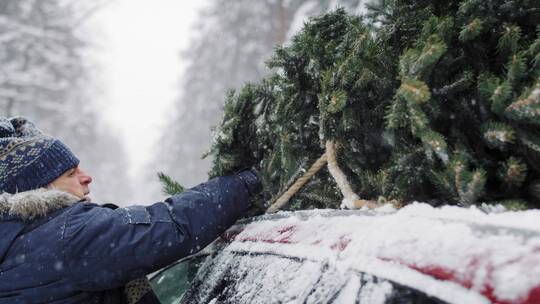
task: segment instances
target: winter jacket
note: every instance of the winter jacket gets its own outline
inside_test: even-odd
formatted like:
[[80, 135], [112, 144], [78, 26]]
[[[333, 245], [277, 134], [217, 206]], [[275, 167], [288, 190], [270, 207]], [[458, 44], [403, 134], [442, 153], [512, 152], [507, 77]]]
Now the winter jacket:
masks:
[[41, 189], [13, 194], [0, 194], [0, 304], [31, 303], [117, 303], [113, 295], [128, 282], [153, 272], [181, 258], [194, 253], [206, 246], [238, 219], [249, 207], [249, 190], [259, 182], [248, 171], [238, 175], [216, 178], [168, 199], [149, 206], [135, 206], [113, 209], [107, 208], [85, 201], [79, 201], [72, 195], [54, 190]]

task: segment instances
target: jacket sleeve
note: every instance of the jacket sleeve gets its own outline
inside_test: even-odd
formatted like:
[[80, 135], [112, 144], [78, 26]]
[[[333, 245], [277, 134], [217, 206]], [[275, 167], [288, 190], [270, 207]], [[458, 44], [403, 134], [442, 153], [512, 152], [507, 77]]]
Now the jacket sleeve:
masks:
[[209, 244], [237, 220], [249, 208], [249, 183], [240, 176], [228, 176], [213, 179], [166, 200], [149, 206], [134, 206], [112, 210], [87, 203], [75, 205], [66, 215], [65, 226], [63, 233], [66, 263], [70, 271], [72, 283], [82, 290], [97, 290], [108, 289], [124, 285], [129, 281], [157, 270], [183, 257], [195, 253]]

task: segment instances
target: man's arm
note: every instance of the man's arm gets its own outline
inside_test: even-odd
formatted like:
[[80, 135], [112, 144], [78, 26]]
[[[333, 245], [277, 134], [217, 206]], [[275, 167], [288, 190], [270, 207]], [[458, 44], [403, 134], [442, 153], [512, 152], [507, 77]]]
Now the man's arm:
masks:
[[64, 234], [65, 246], [65, 257], [74, 284], [83, 290], [100, 290], [121, 286], [129, 281], [157, 270], [181, 258], [194, 253], [205, 247], [230, 226], [249, 208], [249, 192], [255, 191], [260, 186], [256, 176], [249, 170], [233, 176], [215, 178], [162, 202], [145, 207], [135, 206], [113, 210], [92, 204], [79, 204], [66, 213], [66, 222]]

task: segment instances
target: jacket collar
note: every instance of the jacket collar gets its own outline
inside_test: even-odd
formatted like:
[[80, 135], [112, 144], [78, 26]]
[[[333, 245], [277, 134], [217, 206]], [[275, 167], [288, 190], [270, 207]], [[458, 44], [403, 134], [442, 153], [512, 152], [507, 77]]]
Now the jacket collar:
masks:
[[0, 194], [0, 215], [9, 214], [7, 215], [18, 217], [24, 220], [31, 220], [36, 218], [45, 216], [50, 213], [59, 209], [70, 206], [79, 201], [79, 198], [69, 193], [52, 189], [40, 188], [38, 189], [29, 191], [21, 192], [14, 194], [4, 193]]

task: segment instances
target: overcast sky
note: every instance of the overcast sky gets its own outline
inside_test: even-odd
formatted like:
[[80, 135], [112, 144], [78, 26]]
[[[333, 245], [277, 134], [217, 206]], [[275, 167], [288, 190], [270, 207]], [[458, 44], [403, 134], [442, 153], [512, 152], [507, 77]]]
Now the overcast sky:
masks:
[[92, 18], [98, 41], [97, 45], [102, 71], [100, 79], [104, 90], [101, 100], [104, 118], [120, 131], [129, 151], [132, 162], [132, 174], [136, 174], [141, 165], [150, 157], [150, 153], [157, 137], [162, 129], [170, 111], [171, 102], [179, 95], [181, 73], [184, 65], [179, 56], [180, 50], [188, 45], [192, 32], [192, 27], [198, 11], [207, 1], [155, 0], [115, 0], [108, 4]]

